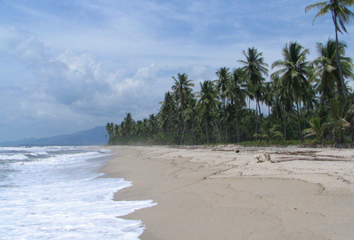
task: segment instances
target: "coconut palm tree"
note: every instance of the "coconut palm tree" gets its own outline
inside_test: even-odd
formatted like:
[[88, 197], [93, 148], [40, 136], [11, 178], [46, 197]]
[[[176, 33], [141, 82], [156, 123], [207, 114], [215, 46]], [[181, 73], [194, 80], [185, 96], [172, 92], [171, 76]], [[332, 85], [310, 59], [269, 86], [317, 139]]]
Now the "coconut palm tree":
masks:
[[219, 104], [218, 97], [218, 92], [213, 82], [209, 80], [206, 80], [202, 83], [200, 83], [200, 87], [201, 89], [199, 93], [197, 93], [197, 97], [199, 98], [197, 105], [203, 110], [205, 122], [205, 128], [207, 140], [208, 144], [209, 142], [209, 132], [208, 134], [209, 117], [211, 110], [217, 108], [217, 104]]
[[248, 93], [246, 89], [245, 88], [245, 75], [241, 68], [238, 68], [233, 70], [230, 81], [228, 87], [226, 91], [226, 95], [235, 103], [236, 121], [236, 125], [237, 139], [238, 143], [240, 142], [239, 131], [239, 111], [240, 107], [245, 106], [246, 104], [245, 100]]
[[217, 70], [216, 75], [218, 76], [218, 80], [216, 80], [216, 86], [218, 91], [219, 91], [222, 101], [223, 105], [224, 121], [225, 139], [226, 144], [227, 142], [227, 126], [226, 107], [226, 94], [227, 86], [229, 82], [230, 76], [229, 68], [225, 67], [224, 67]]
[[190, 87], [194, 87], [193, 80], [188, 80], [188, 75], [184, 73], [182, 74], [178, 73], [176, 79], [173, 75], [172, 79], [173, 78], [175, 83], [172, 87], [172, 90], [174, 90], [174, 95], [176, 99], [179, 103], [180, 109], [180, 123], [183, 122], [183, 129], [181, 129], [181, 132], [185, 131], [186, 123], [184, 115], [183, 117], [185, 107], [186, 99], [188, 96], [192, 96], [192, 88]]
[[264, 102], [268, 107], [268, 115], [270, 115], [270, 108], [272, 107], [274, 100], [274, 90], [273, 82], [265, 82], [264, 87], [264, 94], [263, 98]]
[[125, 116], [124, 120], [121, 125], [124, 136], [128, 138], [128, 139], [132, 136], [134, 132], [135, 122], [133, 118], [131, 113], [126, 113], [126, 118]]
[[350, 11], [347, 7], [354, 5], [354, 0], [330, 0], [328, 1], [318, 2], [310, 5], [305, 8], [305, 13], [315, 8], [319, 9], [319, 12], [315, 16], [313, 20], [313, 25], [317, 17], [322, 16], [330, 12], [331, 12], [333, 22], [335, 27], [336, 47], [336, 56], [337, 64], [339, 71], [340, 75], [340, 80], [342, 88], [342, 92], [345, 100], [347, 100], [347, 94], [345, 90], [345, 85], [343, 77], [343, 74], [340, 62], [339, 47], [338, 36], [338, 32], [343, 34], [342, 30], [347, 33], [345, 25], [349, 22], [350, 18], [354, 16], [354, 13]]
[[160, 102], [160, 104], [162, 104], [160, 111], [161, 115], [160, 114], [160, 119], [161, 127], [164, 129], [168, 130], [169, 135], [171, 138], [172, 125], [174, 124], [172, 124], [174, 113], [176, 112], [175, 103], [172, 95], [170, 92], [166, 92], [168, 93], [165, 93], [165, 98], [163, 102]]
[[[253, 88], [254, 97], [256, 101], [256, 119], [257, 117], [257, 105], [259, 108], [259, 103], [261, 96], [261, 87], [264, 80], [264, 79], [263, 75], [268, 76], [268, 68], [267, 70], [268, 65], [264, 62], [264, 60], [262, 56], [262, 52], [258, 53], [257, 49], [253, 47], [248, 49], [247, 54], [244, 50], [242, 54], [246, 57], [246, 61], [242, 60], [237, 61], [243, 65], [242, 70], [245, 71], [246, 75], [250, 82], [250, 86], [252, 90]], [[258, 131], [257, 126], [257, 119], [256, 122], [256, 135]]]
[[[326, 102], [328, 103], [334, 96], [335, 92], [335, 86], [337, 86], [337, 91], [340, 96], [342, 92], [342, 87], [341, 83], [339, 70], [338, 65], [336, 59], [336, 42], [329, 38], [325, 44], [319, 43], [316, 44], [317, 51], [320, 56], [312, 62], [315, 67], [318, 74], [320, 78], [317, 80], [317, 84], [315, 86], [316, 90], [321, 94], [321, 100], [323, 103]], [[342, 42], [338, 42], [338, 50], [340, 58], [340, 62], [344, 77], [349, 78], [353, 78], [353, 74], [352, 72], [353, 66], [351, 58], [347, 57], [344, 57], [346, 45]]]
[[287, 120], [291, 115], [293, 111], [293, 107], [294, 97], [289, 86], [283, 85], [280, 83], [280, 79], [279, 75], [275, 74], [272, 74], [271, 78], [273, 82], [273, 86], [275, 87], [274, 101], [272, 109], [272, 111], [278, 118], [282, 118], [283, 124], [283, 136], [285, 141], [287, 138], [287, 134], [286, 130], [287, 124]]
[[108, 142], [110, 143], [112, 139], [114, 131], [114, 123], [107, 123], [106, 127], [106, 131], [107, 131], [109, 137], [109, 141]]
[[301, 141], [303, 141], [300, 121], [300, 117], [299, 104], [303, 98], [303, 94], [308, 93], [308, 89], [310, 86], [307, 79], [307, 76], [309, 68], [309, 64], [306, 60], [306, 56], [308, 55], [309, 51], [296, 42], [291, 42], [282, 49], [283, 60], [277, 60], [272, 64], [272, 68], [277, 67], [281, 69], [272, 74], [272, 77], [278, 76], [280, 77], [277, 86], [282, 85], [282, 88], [285, 88], [287, 93], [294, 96], [297, 112], [299, 134]]
[[314, 111], [312, 111], [313, 115], [308, 121], [309, 125], [309, 128], [303, 130], [304, 138], [312, 137], [314, 136], [315, 138], [313, 142], [316, 143], [323, 143], [326, 137], [330, 132], [330, 127], [331, 123], [329, 120], [330, 115], [328, 110], [329, 110], [327, 105], [321, 105]]

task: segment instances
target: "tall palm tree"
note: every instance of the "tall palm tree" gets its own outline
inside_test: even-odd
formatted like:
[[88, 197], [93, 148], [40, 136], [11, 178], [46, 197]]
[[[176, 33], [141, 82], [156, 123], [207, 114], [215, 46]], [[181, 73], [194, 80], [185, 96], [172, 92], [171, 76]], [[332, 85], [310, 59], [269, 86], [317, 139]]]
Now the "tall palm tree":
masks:
[[238, 69], [234, 69], [231, 76], [231, 80], [228, 87], [226, 91], [227, 96], [234, 101], [235, 105], [236, 117], [236, 123], [237, 139], [238, 143], [240, 142], [239, 131], [239, 115], [238, 117], [239, 112], [239, 108], [246, 105], [245, 98], [246, 100], [247, 92], [245, 88], [245, 75], [241, 68], [236, 68]]
[[107, 131], [109, 137], [109, 141], [107, 142], [111, 142], [113, 136], [114, 128], [114, 124], [112, 123], [107, 123], [106, 127], [106, 131]]
[[[186, 121], [184, 116], [184, 112], [186, 100], [186, 96], [187, 97], [192, 95], [192, 88], [190, 87], [194, 87], [193, 80], [188, 80], [188, 75], [184, 73], [182, 74], [178, 73], [176, 79], [173, 75], [172, 79], [173, 78], [175, 83], [172, 87], [172, 91], [173, 89], [176, 98], [179, 102], [180, 110], [180, 122], [183, 122], [183, 129], [180, 129], [182, 133], [185, 129], [186, 125]], [[182, 134], [182, 139], [183, 137], [183, 132]]]
[[339, 69], [341, 86], [342, 86], [342, 90], [345, 101], [347, 100], [347, 94], [345, 90], [345, 85], [343, 77], [343, 74], [340, 62], [339, 48], [338, 37], [338, 32], [343, 34], [342, 30], [347, 33], [345, 25], [349, 22], [350, 18], [354, 16], [354, 13], [350, 11], [347, 7], [354, 5], [354, 0], [330, 0], [328, 1], [318, 2], [310, 5], [305, 8], [305, 13], [315, 8], [319, 9], [319, 12], [314, 16], [313, 24], [317, 17], [322, 16], [329, 12], [331, 12], [333, 22], [335, 27], [336, 47], [336, 57], [338, 69]]
[[294, 97], [289, 86], [283, 85], [280, 82], [280, 78], [278, 74], [272, 74], [271, 79], [275, 88], [274, 102], [273, 106], [272, 111], [278, 118], [282, 118], [283, 124], [283, 136], [285, 141], [287, 138], [286, 130], [287, 126], [287, 120], [291, 115], [293, 111], [293, 107]]
[[[326, 102], [328, 103], [334, 97], [335, 91], [335, 85], [337, 85], [337, 90], [340, 96], [342, 92], [342, 88], [338, 66], [336, 59], [336, 42], [329, 38], [325, 44], [319, 43], [316, 44], [317, 51], [320, 56], [312, 62], [315, 67], [320, 79], [317, 80], [316, 89], [321, 95], [321, 99], [322, 103]], [[353, 66], [351, 58], [347, 57], [344, 57], [346, 45], [342, 42], [338, 42], [338, 49], [340, 60], [341, 67], [343, 71], [343, 75], [347, 78], [353, 78], [352, 70]]]
[[170, 92], [166, 92], [168, 93], [165, 93], [165, 98], [163, 102], [160, 102], [160, 104], [162, 104], [160, 111], [161, 115], [160, 116], [161, 122], [160, 120], [163, 129], [167, 129], [169, 133], [170, 138], [171, 136], [173, 116], [173, 115], [175, 112], [176, 111], [175, 104], [172, 94]]
[[[264, 61], [263, 57], [262, 56], [262, 52], [258, 53], [257, 49], [253, 47], [248, 49], [247, 54], [244, 50], [242, 54], [246, 57], [246, 61], [242, 60], [238, 60], [239, 63], [243, 64], [242, 70], [245, 71], [246, 75], [249, 79], [250, 83], [250, 87], [252, 88], [254, 93], [254, 97], [256, 101], [256, 119], [257, 117], [258, 112], [257, 107], [258, 106], [260, 110], [259, 103], [261, 96], [261, 87], [263, 83], [264, 80], [263, 75], [268, 76], [268, 66]], [[258, 131], [257, 122], [259, 120], [256, 120], [256, 135]]]
[[202, 109], [204, 113], [205, 124], [205, 128], [207, 140], [208, 144], [209, 142], [209, 135], [208, 130], [210, 110], [217, 108], [217, 104], [219, 104], [217, 91], [213, 82], [209, 80], [205, 80], [204, 82], [200, 84], [201, 89], [199, 93], [197, 93], [197, 97], [199, 98], [197, 105]]
[[282, 89], [283, 88], [287, 89], [287, 93], [293, 95], [295, 101], [297, 112], [299, 135], [302, 142], [303, 140], [301, 128], [299, 106], [300, 102], [303, 98], [303, 94], [308, 93], [308, 89], [310, 86], [307, 79], [308, 69], [309, 64], [306, 60], [306, 56], [308, 55], [309, 51], [308, 49], [304, 49], [301, 45], [296, 42], [291, 42], [282, 49], [283, 60], [277, 60], [272, 64], [272, 68], [279, 67], [277, 68], [282, 68], [272, 74], [272, 78], [278, 76], [280, 77], [277, 86], [282, 85]]
[[188, 77], [188, 75], [184, 73], [182, 74], [178, 73], [176, 78], [173, 76], [172, 78], [174, 79], [175, 83], [172, 87], [177, 97], [177, 98], [180, 102], [180, 106], [182, 111], [183, 111], [185, 106], [186, 96], [189, 94], [187, 93], [192, 91], [191, 87], [194, 87], [193, 80], [189, 80]]
[[222, 99], [223, 106], [224, 120], [225, 137], [225, 141], [227, 144], [227, 126], [226, 107], [226, 94], [227, 86], [229, 82], [230, 76], [229, 68], [225, 67], [224, 67], [217, 70], [216, 75], [218, 76], [218, 80], [216, 81], [217, 85], [216, 86], [219, 92]]
[[264, 94], [263, 99], [265, 103], [268, 107], [268, 115], [270, 115], [270, 108], [272, 107], [274, 100], [274, 89], [273, 82], [265, 82], [264, 89], [265, 90]]
[[151, 135], [154, 135], [157, 130], [157, 119], [155, 115], [156, 114], [151, 114], [149, 115], [148, 124], [149, 130]]
[[133, 118], [132, 119], [132, 114], [130, 113], [126, 113], [126, 117], [124, 119], [123, 124], [124, 122], [123, 126], [124, 126], [123, 130], [128, 138], [130, 138], [133, 133], [133, 129], [135, 125], [135, 122]]

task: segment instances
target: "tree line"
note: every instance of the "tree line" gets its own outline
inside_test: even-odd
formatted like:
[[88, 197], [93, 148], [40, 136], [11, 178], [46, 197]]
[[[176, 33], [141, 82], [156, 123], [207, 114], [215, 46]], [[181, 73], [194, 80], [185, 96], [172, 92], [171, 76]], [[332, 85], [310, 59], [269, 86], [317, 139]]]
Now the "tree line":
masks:
[[[186, 73], [180, 73], [172, 77], [174, 83], [170, 91], [166, 93], [157, 114], [152, 114], [142, 120], [134, 121], [132, 114], [128, 112], [121, 124], [107, 123], [106, 127], [109, 137], [109, 144], [126, 144], [140, 142], [147, 142], [153, 144], [194, 144], [217, 143], [238, 143], [246, 141], [293, 140], [303, 141], [308, 138], [311, 143], [320, 143], [329, 142], [335, 144], [354, 141], [354, 93], [348, 84], [354, 77], [352, 59], [345, 55], [346, 44], [338, 40], [338, 33], [347, 32], [345, 25], [354, 14], [346, 7], [353, 5], [354, 1], [333, 0], [309, 5], [304, 11], [316, 8], [320, 9], [314, 19], [327, 13], [331, 12], [335, 30], [335, 40], [329, 39], [324, 43], [317, 43], [316, 48], [318, 56], [314, 61], [308, 61], [309, 49], [305, 48], [298, 42], [289, 42], [282, 48], [282, 58], [269, 65], [264, 62], [263, 54], [253, 47], [243, 51], [244, 59], [238, 60], [240, 67], [233, 69], [223, 67], [216, 70], [216, 80], [206, 80], [200, 83], [200, 92], [194, 92], [194, 81], [190, 79]], [[268, 111], [262, 112], [261, 106], [266, 106]], [[255, 104], [255, 109], [251, 108], [251, 101]], [[268, 74], [270, 69], [274, 70], [273, 74]]]

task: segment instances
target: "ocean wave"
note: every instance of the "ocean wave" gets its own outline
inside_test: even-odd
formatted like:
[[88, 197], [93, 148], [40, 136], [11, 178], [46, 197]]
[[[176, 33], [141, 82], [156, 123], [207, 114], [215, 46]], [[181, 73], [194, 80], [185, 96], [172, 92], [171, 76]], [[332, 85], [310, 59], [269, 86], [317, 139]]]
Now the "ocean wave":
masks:
[[42, 151], [43, 152], [34, 152], [25, 154], [28, 156], [35, 157], [41, 156], [45, 156], [50, 155], [46, 152]]
[[13, 155], [0, 155], [0, 160], [25, 160], [29, 158], [23, 154], [15, 154]]

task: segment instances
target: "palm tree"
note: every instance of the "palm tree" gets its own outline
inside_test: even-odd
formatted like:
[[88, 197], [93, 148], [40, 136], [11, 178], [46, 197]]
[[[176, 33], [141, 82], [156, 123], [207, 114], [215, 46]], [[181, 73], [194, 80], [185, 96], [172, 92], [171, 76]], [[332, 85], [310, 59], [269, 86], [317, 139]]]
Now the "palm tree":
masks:
[[[246, 75], [249, 79], [250, 83], [250, 87], [252, 88], [254, 93], [254, 97], [256, 100], [256, 119], [258, 113], [257, 106], [258, 106], [260, 110], [259, 104], [261, 92], [261, 86], [264, 80], [263, 75], [268, 76], [268, 68], [267, 70], [268, 65], [265, 63], [261, 52], [259, 54], [258, 51], [253, 47], [249, 48], [247, 54], [244, 50], [242, 54], [246, 57], [246, 61], [242, 60], [237, 60], [242, 64], [243, 64], [242, 70], [245, 71]], [[257, 126], [257, 119], [256, 122], [256, 135], [258, 131]]]
[[109, 141], [107, 142], [111, 142], [113, 136], [114, 130], [114, 123], [107, 123], [106, 127], [106, 131], [107, 131], [109, 137]]
[[299, 104], [304, 94], [308, 93], [308, 89], [310, 86], [306, 77], [308, 73], [308, 67], [309, 63], [306, 61], [306, 57], [309, 52], [309, 49], [304, 49], [301, 45], [296, 42], [291, 42], [282, 49], [283, 60], [277, 60], [272, 64], [272, 68], [280, 67], [281, 69], [272, 74], [272, 78], [276, 76], [280, 76], [277, 86], [282, 85], [282, 89], [283, 88], [287, 89], [287, 94], [293, 95], [296, 104], [297, 112], [299, 134], [301, 141], [303, 141], [300, 120]]
[[234, 69], [231, 76], [231, 80], [228, 87], [226, 91], [227, 96], [235, 102], [236, 120], [236, 125], [237, 139], [238, 143], [240, 142], [239, 131], [239, 115], [238, 117], [239, 112], [239, 108], [246, 105], [246, 104], [245, 100], [247, 95], [247, 91], [245, 89], [245, 75], [241, 68], [236, 68], [238, 69]]
[[202, 83], [200, 83], [201, 91], [199, 92], [197, 96], [199, 99], [197, 103], [199, 107], [203, 110], [204, 114], [205, 124], [205, 128], [207, 140], [208, 144], [209, 142], [209, 138], [208, 127], [209, 123], [208, 119], [209, 119], [210, 112], [213, 108], [217, 108], [217, 104], [219, 104], [217, 91], [213, 82], [209, 80], [206, 80]]
[[160, 116], [161, 124], [163, 129], [167, 129], [169, 133], [170, 138], [171, 136], [173, 116], [173, 115], [175, 112], [176, 111], [175, 104], [173, 97], [170, 92], [166, 92], [168, 93], [165, 93], [165, 98], [163, 102], [160, 102], [160, 104], [162, 104], [160, 111], [161, 115]]
[[294, 97], [291, 93], [291, 89], [289, 89], [289, 86], [282, 85], [280, 82], [280, 76], [276, 74], [272, 74], [271, 79], [273, 80], [273, 84], [275, 87], [274, 103], [273, 104], [272, 111], [278, 118], [282, 118], [283, 124], [283, 136], [285, 141], [287, 138], [286, 130], [287, 126], [287, 120], [291, 115], [293, 111], [293, 107]]
[[191, 87], [194, 87], [193, 80], [188, 80], [188, 75], [184, 73], [182, 74], [178, 73], [176, 79], [174, 76], [172, 77], [176, 83], [172, 86], [172, 90], [174, 90], [174, 93], [177, 100], [179, 100], [180, 106], [180, 122], [183, 122], [183, 128], [182, 132], [184, 131], [186, 126], [186, 122], [184, 117], [184, 113], [186, 98], [187, 97], [192, 95], [192, 91]]
[[316, 112], [314, 112], [314, 116], [309, 119], [308, 122], [310, 127], [306, 129], [303, 130], [304, 138], [315, 136], [315, 138], [313, 142], [318, 143], [323, 143], [326, 137], [326, 136], [330, 131], [329, 132], [330, 123], [329, 119], [328, 106], [326, 105], [320, 105], [316, 110]]
[[217, 70], [216, 75], [220, 78], [216, 81], [217, 85], [216, 86], [219, 92], [222, 99], [223, 105], [224, 121], [225, 137], [225, 141], [227, 144], [227, 131], [226, 104], [226, 94], [227, 86], [229, 82], [230, 75], [229, 68], [225, 67], [224, 67]]
[[130, 138], [133, 133], [134, 125], [135, 127], [135, 122], [133, 118], [132, 119], [132, 114], [130, 113], [126, 113], [126, 117], [124, 119], [123, 123], [122, 123], [124, 127], [123, 126], [123, 130], [124, 132], [126, 137]]
[[264, 89], [265, 90], [264, 93], [263, 99], [265, 104], [268, 106], [268, 115], [270, 115], [270, 108], [272, 107], [274, 100], [274, 89], [273, 82], [265, 82]]
[[157, 130], [157, 119], [155, 115], [156, 114], [150, 114], [149, 116], [148, 123], [149, 131], [151, 135], [154, 135]]
[[337, 65], [339, 70], [340, 76], [340, 80], [342, 88], [343, 95], [345, 100], [347, 100], [347, 94], [345, 90], [345, 86], [343, 76], [342, 67], [341, 69], [339, 50], [338, 36], [338, 32], [343, 34], [342, 30], [347, 33], [345, 25], [349, 22], [350, 18], [354, 16], [354, 13], [350, 11], [347, 7], [354, 5], [354, 0], [330, 0], [328, 1], [318, 2], [310, 5], [305, 8], [305, 13], [315, 8], [319, 9], [319, 12], [314, 16], [313, 24], [317, 17], [324, 15], [330, 11], [331, 13], [333, 22], [335, 27], [336, 45], [336, 55]]
[[[316, 70], [320, 77], [321, 78], [317, 80], [316, 89], [321, 94], [322, 100], [321, 98], [322, 103], [326, 102], [328, 103], [334, 97], [335, 91], [335, 85], [337, 85], [337, 89], [339, 96], [342, 92], [342, 87], [341, 83], [339, 70], [338, 65], [336, 59], [336, 44], [333, 40], [329, 38], [326, 44], [318, 43], [316, 45], [317, 51], [320, 56], [312, 62], [316, 69]], [[338, 42], [338, 48], [339, 54], [341, 67], [343, 71], [343, 75], [347, 78], [353, 78], [352, 70], [353, 66], [351, 58], [347, 57], [344, 57], [346, 45], [342, 42]]]

